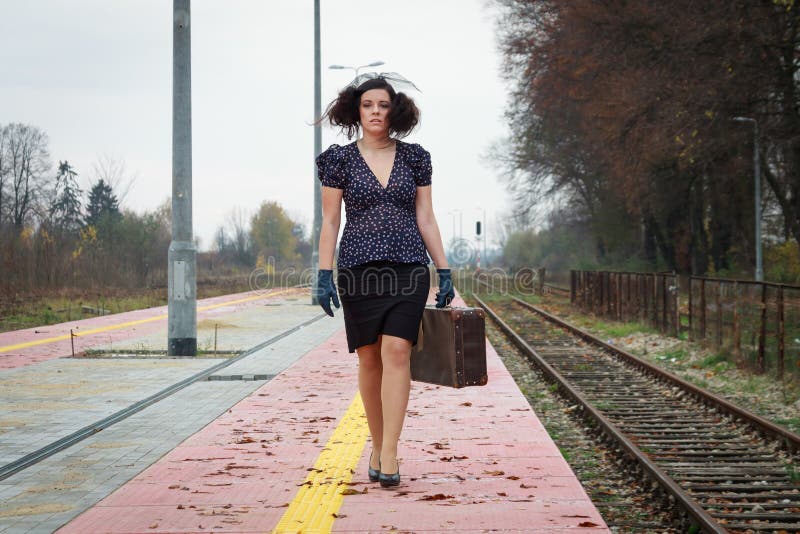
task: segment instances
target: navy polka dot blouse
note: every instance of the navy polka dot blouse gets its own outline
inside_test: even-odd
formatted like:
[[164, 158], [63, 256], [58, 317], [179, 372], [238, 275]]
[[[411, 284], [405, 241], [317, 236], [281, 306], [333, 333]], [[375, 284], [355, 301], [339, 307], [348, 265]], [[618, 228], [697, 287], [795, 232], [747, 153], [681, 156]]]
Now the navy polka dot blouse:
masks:
[[397, 140], [395, 157], [387, 185], [383, 187], [366, 163], [355, 142], [342, 146], [334, 144], [317, 157], [318, 178], [324, 186], [342, 189], [346, 213], [346, 222], [339, 248], [337, 264], [339, 268], [351, 267], [375, 260], [386, 260], [404, 263], [430, 263], [416, 220], [416, 187], [431, 185], [432, 168], [430, 154], [418, 144], [407, 143]]

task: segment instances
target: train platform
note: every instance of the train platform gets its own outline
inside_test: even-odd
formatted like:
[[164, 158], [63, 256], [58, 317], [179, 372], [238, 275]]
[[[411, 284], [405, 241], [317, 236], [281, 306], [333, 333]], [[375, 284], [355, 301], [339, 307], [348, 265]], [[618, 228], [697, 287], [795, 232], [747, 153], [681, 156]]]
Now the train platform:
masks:
[[[244, 309], [232, 305], [214, 317], [241, 336], [234, 345], [254, 348], [228, 365], [83, 440], [0, 481], [0, 529], [1, 533], [34, 532], [92, 533], [97, 532], [422, 532], [426, 531], [609, 532], [603, 520], [487, 340], [488, 385], [457, 390], [413, 382], [399, 451], [402, 485], [387, 490], [369, 481], [366, 472], [370, 448], [366, 421], [357, 387], [357, 355], [348, 353], [340, 310], [332, 319], [310, 304], [306, 294], [275, 296]], [[46, 412], [52, 398], [44, 395], [35, 402], [9, 404], [14, 408], [2, 416], [24, 422], [46, 417], [50, 431], [17, 429], [7, 421], [0, 437], [13, 444], [43, 444], [111, 410], [91, 412], [87, 408], [132, 401], [184, 376], [225, 363], [224, 359], [133, 358], [128, 354], [120, 358], [84, 358], [76, 372], [96, 377], [77, 384], [55, 400], [74, 405]], [[9, 378], [24, 372], [46, 381], [61, 371], [51, 365], [69, 366], [73, 358], [48, 359], [1, 371], [2, 395], [22, 395], [22, 381]], [[140, 332], [112, 342], [139, 347], [160, 339], [157, 331]], [[143, 365], [134, 381], [128, 368], [109, 374], [109, 368], [94, 372], [91, 364], [130, 364]]]

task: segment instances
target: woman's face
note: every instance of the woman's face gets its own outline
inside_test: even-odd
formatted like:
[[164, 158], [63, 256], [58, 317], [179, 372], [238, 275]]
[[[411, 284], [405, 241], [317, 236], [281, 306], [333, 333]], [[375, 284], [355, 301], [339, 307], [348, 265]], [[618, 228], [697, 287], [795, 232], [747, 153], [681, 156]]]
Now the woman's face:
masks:
[[359, 108], [361, 125], [365, 132], [368, 132], [374, 135], [384, 135], [388, 133], [389, 129], [389, 124], [388, 120], [391, 107], [391, 100], [388, 91], [382, 88], [367, 90], [362, 94]]

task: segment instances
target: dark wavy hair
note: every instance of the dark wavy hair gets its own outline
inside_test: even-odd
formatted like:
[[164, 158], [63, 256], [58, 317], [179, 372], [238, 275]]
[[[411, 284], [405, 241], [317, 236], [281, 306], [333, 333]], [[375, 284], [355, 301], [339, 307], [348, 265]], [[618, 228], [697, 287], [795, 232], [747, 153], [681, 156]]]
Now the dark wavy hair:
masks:
[[372, 89], [385, 89], [389, 94], [391, 101], [388, 120], [389, 124], [389, 134], [399, 138], [407, 136], [419, 122], [419, 110], [412, 99], [402, 92], [397, 92], [385, 78], [377, 77], [364, 82], [357, 87], [349, 86], [342, 90], [335, 99], [331, 102], [318, 122], [328, 119], [331, 125], [340, 127], [348, 139], [352, 139], [358, 132], [361, 126], [359, 108], [362, 94]]

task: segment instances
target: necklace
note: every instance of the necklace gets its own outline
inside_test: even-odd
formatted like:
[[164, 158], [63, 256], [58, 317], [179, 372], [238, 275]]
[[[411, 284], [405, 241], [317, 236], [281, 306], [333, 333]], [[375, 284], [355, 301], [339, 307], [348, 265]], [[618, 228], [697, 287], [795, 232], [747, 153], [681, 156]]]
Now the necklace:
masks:
[[389, 139], [389, 143], [383, 146], [369, 147], [364, 144], [363, 137], [359, 145], [362, 151], [374, 152], [388, 149], [396, 146], [395, 140]]

